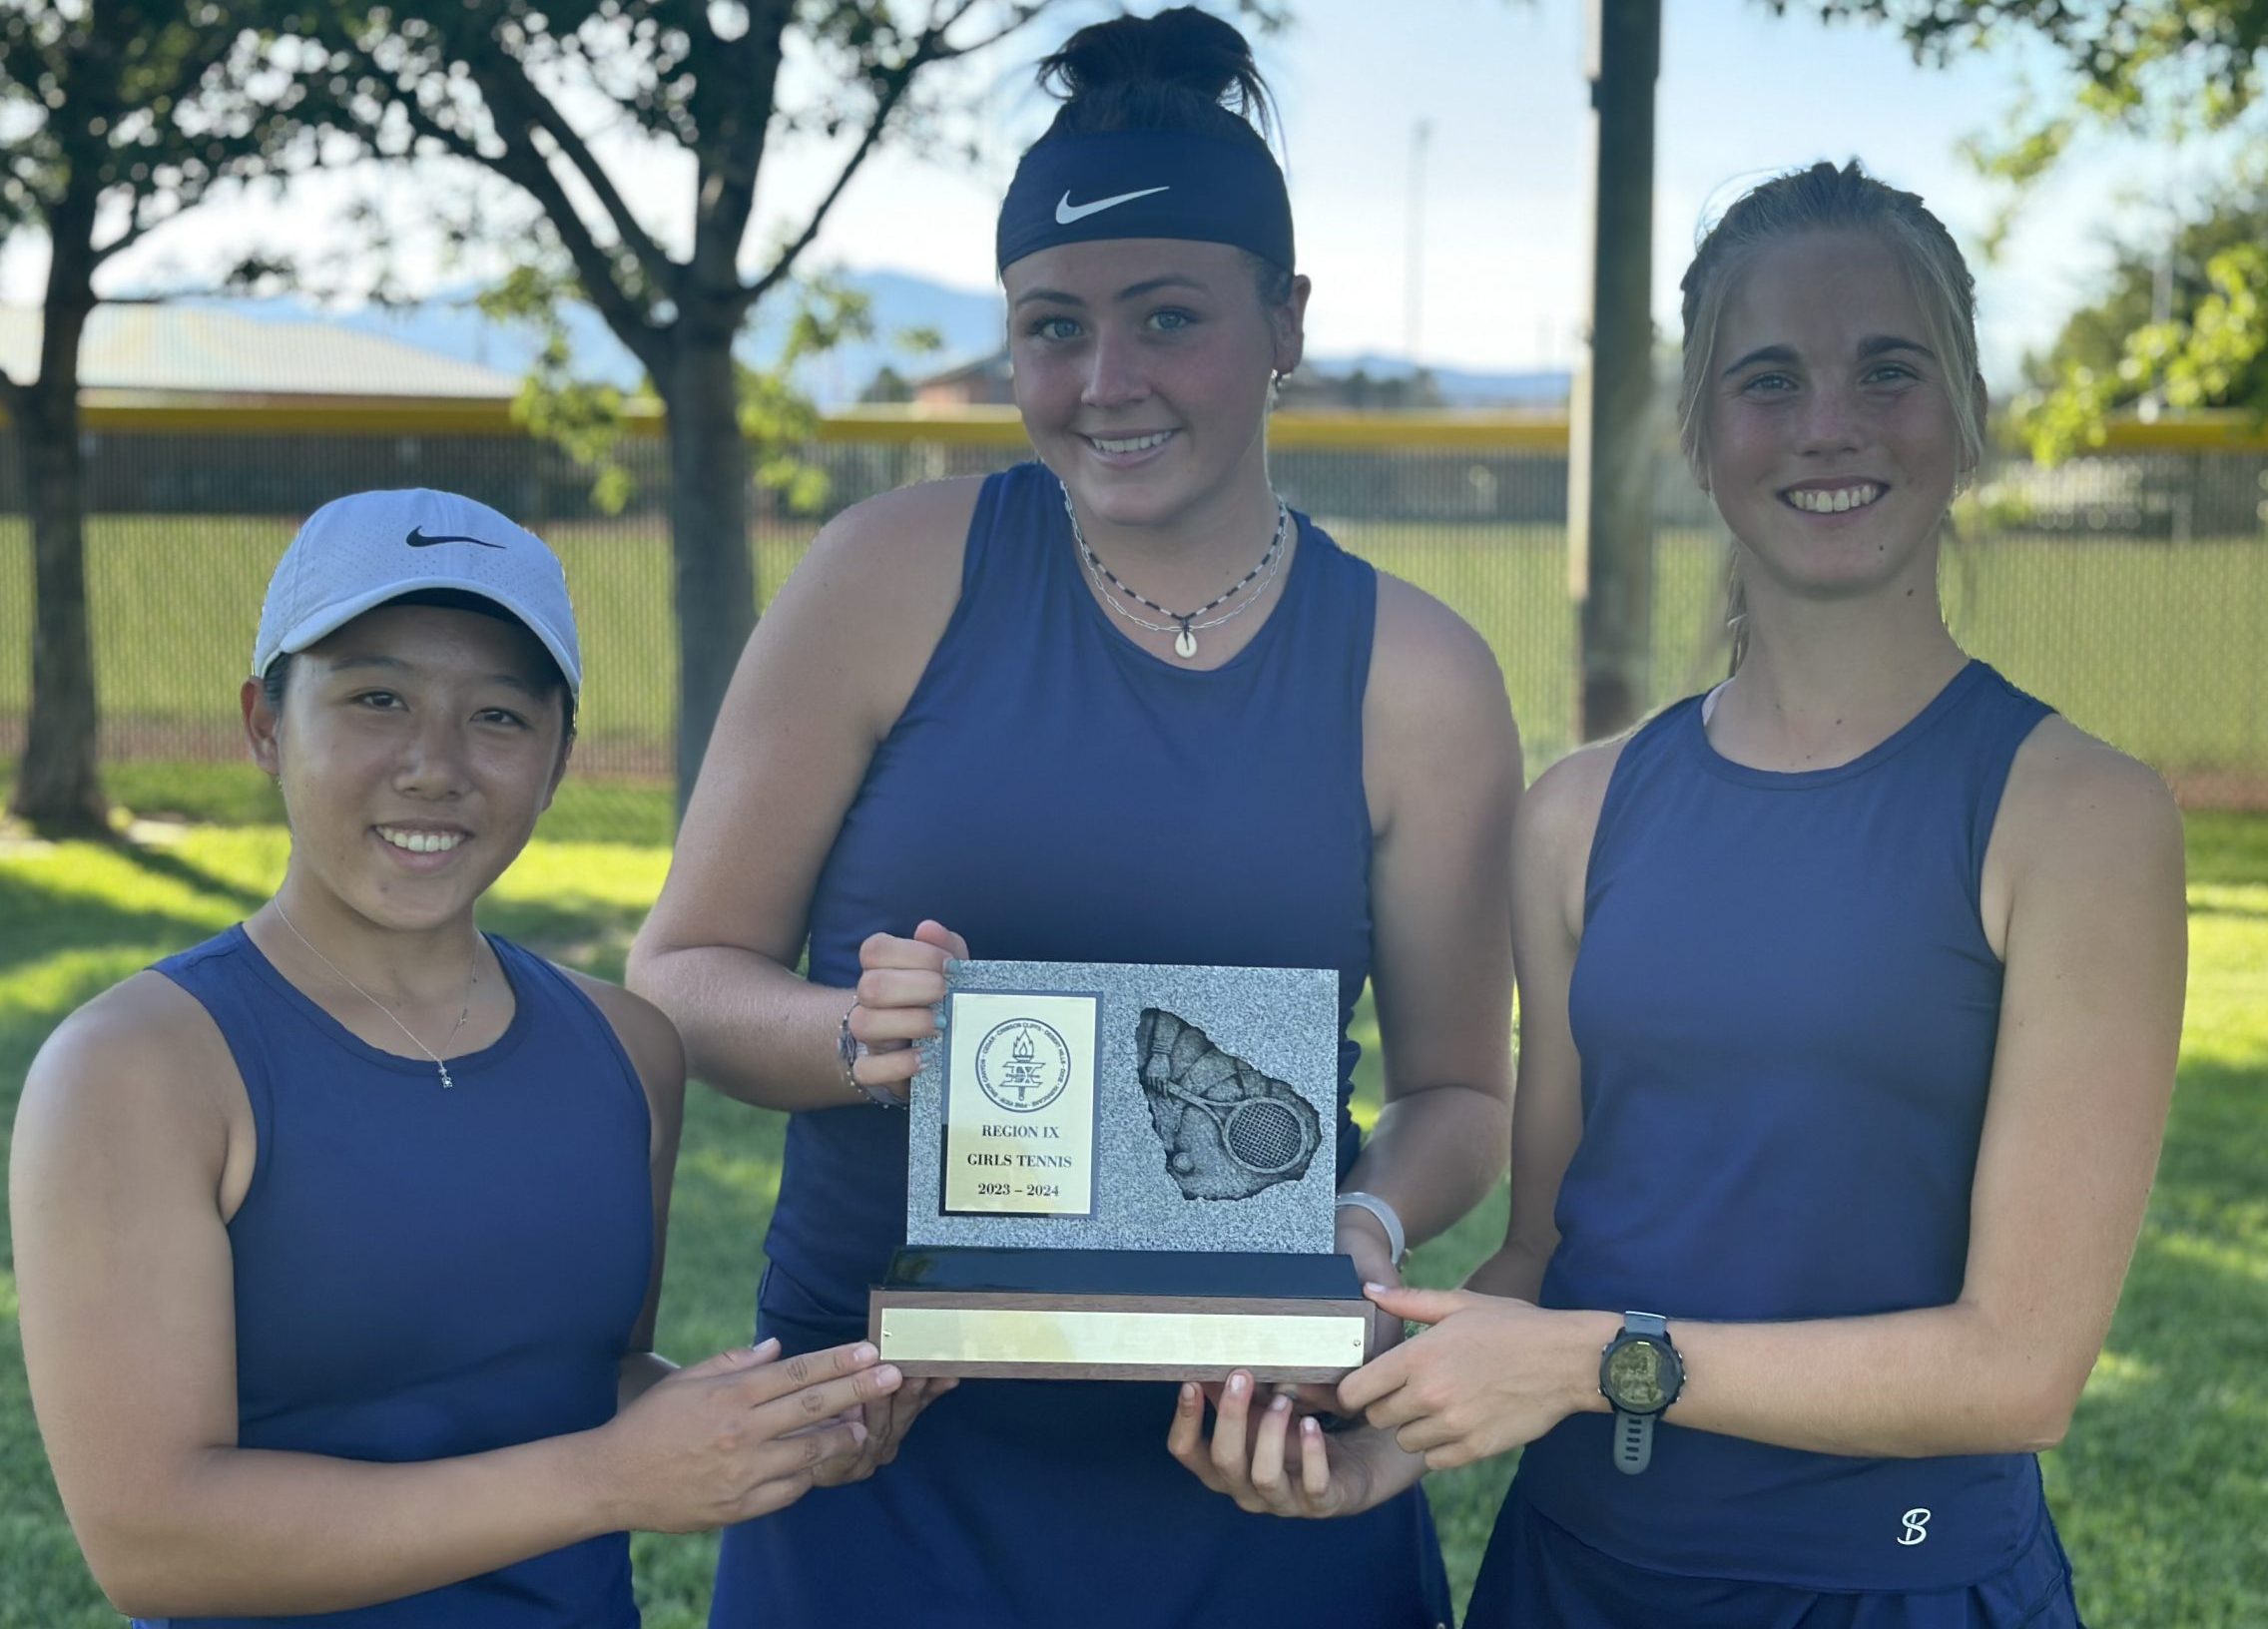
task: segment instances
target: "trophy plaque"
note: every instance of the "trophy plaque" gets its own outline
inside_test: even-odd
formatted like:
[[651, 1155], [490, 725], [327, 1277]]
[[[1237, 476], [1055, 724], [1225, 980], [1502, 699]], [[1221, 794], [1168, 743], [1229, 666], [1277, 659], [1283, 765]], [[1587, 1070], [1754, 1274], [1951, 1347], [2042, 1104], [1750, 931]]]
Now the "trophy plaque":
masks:
[[1334, 1253], [1339, 1020], [1336, 971], [965, 960], [949, 963], [938, 1039], [926, 1043], [910, 1101], [907, 1242], [870, 1298], [869, 1334], [885, 1359], [916, 1376], [1209, 1379], [1243, 1367], [1262, 1380], [1335, 1380], [1366, 1359], [1372, 1315], [1350, 1258]]

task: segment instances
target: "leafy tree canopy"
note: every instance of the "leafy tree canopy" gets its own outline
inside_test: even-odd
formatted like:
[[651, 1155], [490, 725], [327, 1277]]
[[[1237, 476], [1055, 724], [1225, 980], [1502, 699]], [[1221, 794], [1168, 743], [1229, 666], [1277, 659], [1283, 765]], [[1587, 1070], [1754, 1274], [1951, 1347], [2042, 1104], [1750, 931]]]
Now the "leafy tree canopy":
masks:
[[[1068, 24], [1105, 13], [1096, 0], [465, 0], [425, 7], [346, 0], [276, 0], [283, 28], [317, 41], [335, 68], [324, 89], [350, 112], [350, 127], [369, 151], [387, 158], [455, 158], [500, 176], [538, 213], [536, 220], [472, 220], [464, 236], [505, 243], [520, 265], [487, 305], [542, 326], [547, 351], [521, 400], [524, 416], [600, 471], [601, 497], [620, 499], [625, 478], [609, 457], [623, 404], [614, 392], [577, 388], [556, 301], [585, 299], [640, 362], [665, 412], [680, 656], [678, 754], [681, 788], [689, 786], [756, 610], [748, 537], [750, 485], [762, 483], [806, 504], [818, 495], [788, 448], [809, 433], [813, 411], [784, 380], [738, 366], [731, 344], [759, 301], [796, 301], [788, 363], [871, 327], [864, 304], [823, 279], [800, 278], [799, 262], [854, 175], [885, 142], [940, 144], [940, 133], [968, 128], [969, 81], [937, 69], [998, 45], [1045, 17]], [[785, 143], [811, 136], [837, 143], [833, 179], [774, 234], [758, 223], [760, 177]], [[1237, 10], [1269, 19], [1267, 0], [1237, 0]]]
[[33, 541], [35, 619], [30, 651], [31, 705], [12, 809], [43, 830], [101, 832], [108, 819], [96, 762], [98, 715], [84, 570], [83, 481], [78, 424], [79, 355], [103, 265], [198, 203], [225, 180], [282, 174], [316, 157], [313, 131], [325, 114], [321, 88], [301, 76], [318, 58], [247, 20], [247, 8], [201, 0], [0, 0], [0, 243], [19, 232], [37, 232], [48, 244], [36, 376], [0, 374], [0, 400], [24, 467]]
[[2100, 441], [2107, 414], [2147, 403], [2179, 410], [2222, 408], [2268, 409], [2268, 184], [2223, 196], [2205, 219], [2183, 226], [2170, 245], [2155, 236], [2122, 242], [2103, 296], [2070, 317], [2049, 352], [2029, 363], [2029, 390], [2018, 403], [2017, 423], [2037, 456], [2050, 460]]
[[[2010, 183], [2013, 208], [2087, 130], [2112, 131], [2170, 144], [2217, 133], [2232, 136], [2241, 172], [2222, 177], [2209, 215], [2180, 229], [2169, 266], [2163, 241], [2125, 243], [2102, 298], [2073, 316], [2046, 359], [2038, 362], [2017, 422], [2036, 456], [2049, 460], [2102, 440], [2106, 414], [2147, 400], [2173, 408], [2240, 407], [2268, 420], [2268, 174], [2249, 156], [2268, 145], [2268, 0], [1766, 0], [1779, 13], [1799, 5], [1824, 17], [1884, 22], [1900, 32], [1922, 62], [1942, 62], [2027, 34], [2049, 43], [2073, 74], [2068, 94], [2059, 104], [2028, 96], [2009, 109], [2000, 135], [1970, 144], [1970, 156], [1984, 174]], [[2156, 283], [2162, 270], [2171, 271], [2170, 296], [2159, 309]], [[1996, 248], [2004, 218], [1985, 247]]]
[[278, 173], [315, 157], [311, 128], [330, 114], [319, 85], [304, 77], [306, 53], [244, 19], [245, 8], [201, 0], [0, 0], [0, 240], [26, 229], [73, 240], [52, 246], [89, 272], [199, 203], [222, 181]]
[[1832, 20], [1859, 19], [1889, 23], [1907, 40], [1918, 60], [1943, 63], [1960, 54], [1992, 48], [2021, 33], [2042, 38], [2059, 53], [2078, 81], [2067, 107], [2012, 109], [2009, 142], [1984, 156], [1991, 172], [2019, 182], [2035, 179], [2060, 158], [2071, 140], [2088, 125], [2113, 125], [2139, 133], [2170, 137], [2225, 128], [2256, 110], [2268, 85], [2268, 7], [2259, 0], [1766, 0], [1777, 13], [1799, 6]]

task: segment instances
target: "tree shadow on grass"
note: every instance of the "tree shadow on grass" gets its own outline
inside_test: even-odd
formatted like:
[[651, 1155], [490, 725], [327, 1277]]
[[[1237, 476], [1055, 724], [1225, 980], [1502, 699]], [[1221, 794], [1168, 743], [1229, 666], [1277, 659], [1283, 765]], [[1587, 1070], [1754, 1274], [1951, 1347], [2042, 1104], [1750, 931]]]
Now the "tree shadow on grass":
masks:
[[[2192, 1057], [2180, 1070], [2150, 1208], [2152, 1222], [2200, 1220], [2233, 1207], [2251, 1207], [2256, 1219], [2251, 1225], [2268, 1235], [2268, 1219], [2262, 1219], [2263, 1171], [2268, 1169], [2268, 1069]], [[2268, 1247], [2268, 1237], [2255, 1237], [2253, 1244]]]
[[[726, 1099], [696, 1082], [687, 1087], [687, 1112], [672, 1208], [668, 1262], [657, 1337], [658, 1350], [682, 1363], [752, 1340], [757, 1288], [765, 1267], [762, 1244], [777, 1194], [786, 1116]], [[718, 1546], [714, 1535], [640, 1534], [633, 1539], [639, 1595], [650, 1626], [704, 1624]]]
[[2250, 1625], [2268, 1621], [2268, 1566], [2257, 1537], [2268, 1525], [2268, 1377], [2257, 1357], [2268, 1350], [2268, 1209], [2260, 1179], [2268, 1137], [2268, 1075], [2225, 1065], [2194, 1063], [2184, 1068], [2155, 1192], [2100, 1368], [2082, 1400], [2066, 1443], [2049, 1458], [2049, 1479], [2089, 1620], [2113, 1624]]
[[2268, 882], [2268, 819], [2256, 814], [2216, 811], [2188, 811], [2185, 815], [2188, 882], [2238, 884]]
[[211, 922], [174, 911], [126, 906], [42, 886], [38, 880], [19, 871], [0, 871], [0, 974], [64, 952], [115, 949], [123, 945], [169, 945], [183, 948], [211, 934]]
[[2257, 1270], [2196, 1249], [2189, 1237], [2151, 1230], [2138, 1251], [2101, 1370], [2078, 1409], [2067, 1442], [2052, 1456], [2050, 1484], [2089, 1620], [2109, 1624], [2179, 1624], [2192, 1629], [2268, 1622], [2268, 1567], [2262, 1559], [2258, 1536], [2268, 1525], [2268, 1392], [2255, 1355], [2268, 1350], [2268, 1287]]
[[249, 916], [266, 904], [272, 895], [268, 890], [252, 888], [209, 869], [168, 846], [159, 846], [146, 843], [123, 843], [114, 851], [138, 869], [155, 877], [161, 877], [227, 901], [243, 914]]
[[697, 1082], [688, 1086], [686, 1116], [672, 1206], [668, 1267], [661, 1321], [665, 1339], [696, 1358], [751, 1339], [757, 1287], [764, 1267], [762, 1244], [775, 1206], [782, 1165], [786, 1116], [728, 1100]]
[[2192, 901], [2188, 908], [2191, 918], [2218, 917], [2250, 921], [2268, 921], [2268, 904], [2257, 904], [2250, 901], [2217, 898], [2203, 901]]
[[492, 894], [482, 898], [478, 913], [480, 925], [556, 962], [605, 979], [621, 982], [628, 949], [648, 910], [645, 904], [599, 899], [583, 894], [556, 894], [547, 898], [499, 898]]

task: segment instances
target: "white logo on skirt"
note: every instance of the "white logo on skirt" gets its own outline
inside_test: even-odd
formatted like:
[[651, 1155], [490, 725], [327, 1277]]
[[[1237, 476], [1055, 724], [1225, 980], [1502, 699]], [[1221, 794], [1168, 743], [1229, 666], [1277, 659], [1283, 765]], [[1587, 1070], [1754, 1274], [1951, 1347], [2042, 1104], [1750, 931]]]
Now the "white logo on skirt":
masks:
[[1902, 1519], [1906, 1532], [1896, 1541], [1903, 1546], [1913, 1546], [1924, 1542], [1928, 1536], [1927, 1528], [1932, 1516], [1931, 1510], [1925, 1507], [1917, 1507], [1907, 1511]]

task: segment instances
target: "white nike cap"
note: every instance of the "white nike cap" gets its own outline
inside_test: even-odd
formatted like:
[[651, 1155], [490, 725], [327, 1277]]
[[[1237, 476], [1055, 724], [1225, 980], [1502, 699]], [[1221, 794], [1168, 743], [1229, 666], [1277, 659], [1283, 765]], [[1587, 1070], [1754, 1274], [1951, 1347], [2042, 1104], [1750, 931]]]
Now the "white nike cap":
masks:
[[581, 675], [578, 637], [563, 568], [547, 544], [491, 507], [456, 494], [421, 488], [362, 492], [333, 500], [310, 515], [284, 554], [269, 583], [253, 657], [253, 676], [262, 677], [279, 656], [300, 652], [364, 613], [387, 602], [422, 590], [453, 590], [489, 600], [525, 625], [556, 661], [571, 691], [579, 695]]

